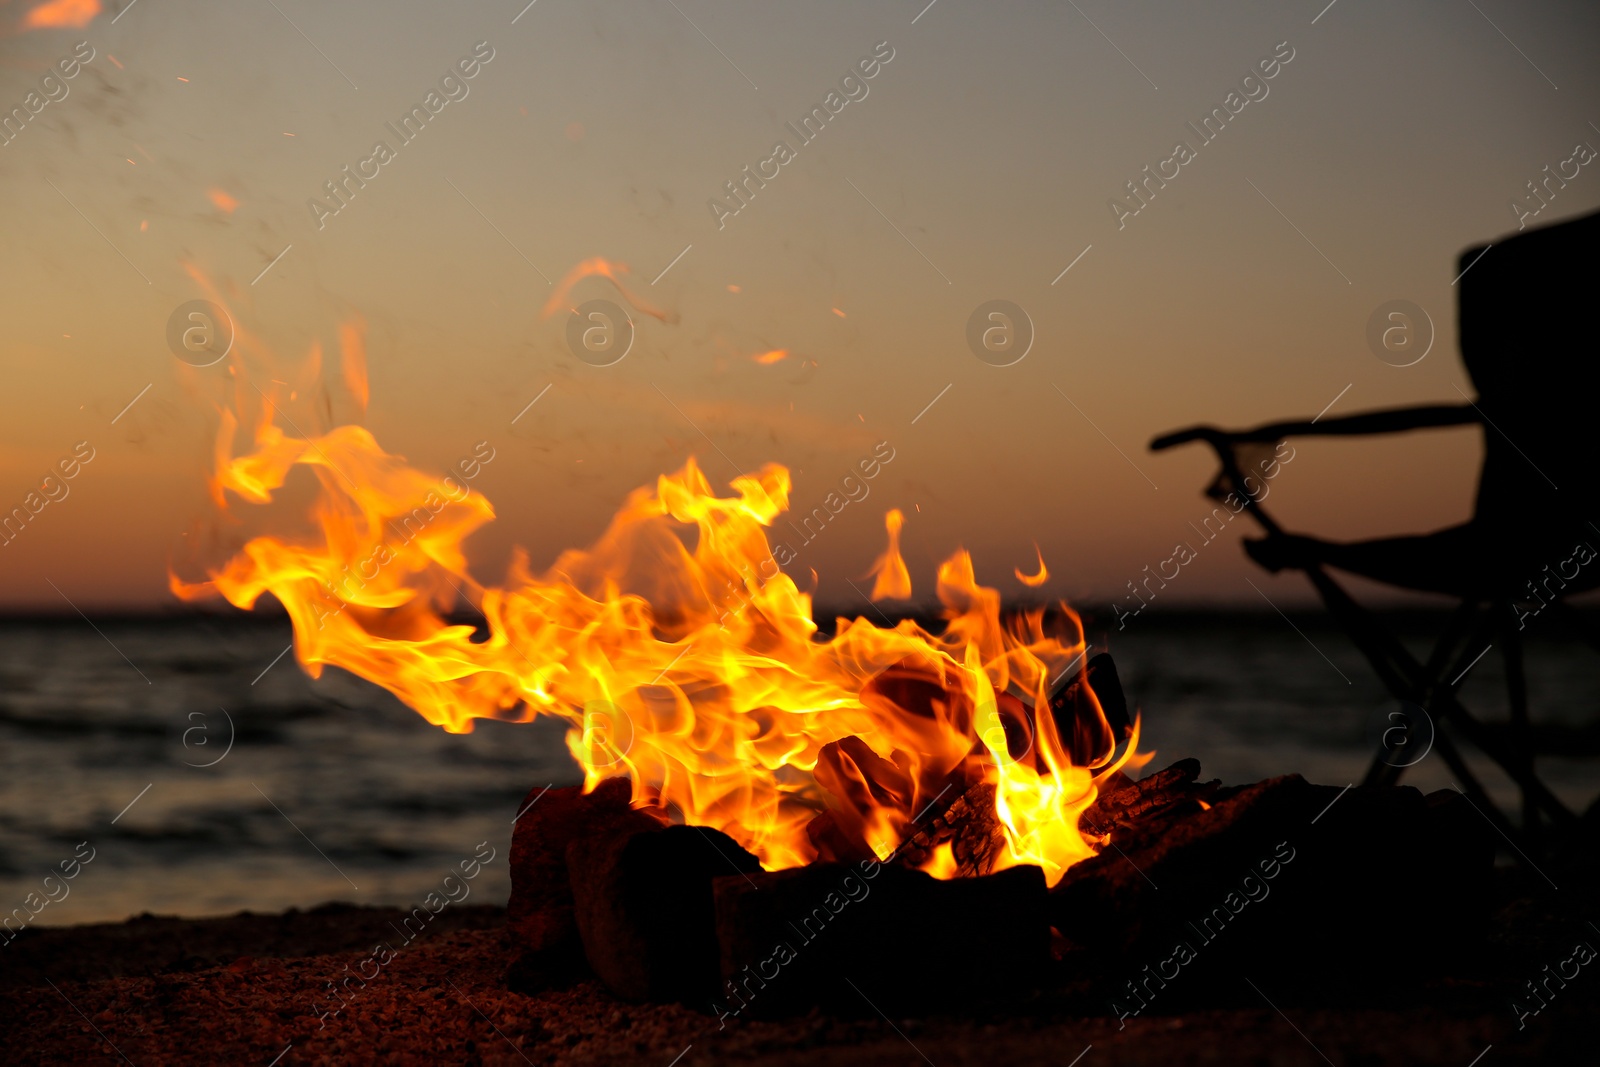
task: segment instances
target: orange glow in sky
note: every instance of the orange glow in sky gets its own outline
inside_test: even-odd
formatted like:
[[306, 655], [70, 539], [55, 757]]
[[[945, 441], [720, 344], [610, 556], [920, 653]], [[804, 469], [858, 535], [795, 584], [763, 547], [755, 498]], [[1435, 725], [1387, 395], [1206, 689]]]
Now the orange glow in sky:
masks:
[[29, 29], [46, 28], [73, 28], [86, 26], [101, 10], [100, 0], [47, 0], [30, 10], [24, 20], [24, 27]]

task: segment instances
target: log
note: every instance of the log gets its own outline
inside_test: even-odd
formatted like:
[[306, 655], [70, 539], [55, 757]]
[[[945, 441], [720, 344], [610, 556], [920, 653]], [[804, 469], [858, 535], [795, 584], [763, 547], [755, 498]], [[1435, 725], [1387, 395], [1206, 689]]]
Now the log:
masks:
[[808, 836], [823, 862], [858, 862], [877, 855], [865, 836], [869, 818], [878, 810], [892, 811], [904, 818], [910, 817], [915, 786], [907, 772], [893, 762], [877, 755], [861, 738], [851, 735], [821, 746], [813, 774], [818, 785], [831, 799], [830, 807], [817, 815], [807, 827]]
[[978, 781], [940, 808], [922, 818], [919, 829], [896, 850], [894, 859], [899, 865], [918, 868], [930, 860], [937, 847], [949, 843], [959, 877], [972, 877], [991, 873], [1003, 851], [1005, 843], [1004, 832], [995, 810], [996, 789], [993, 785]]
[[731, 873], [736, 878], [760, 872], [759, 860], [720, 831], [702, 826], [618, 826], [602, 837], [577, 840], [568, 845], [566, 860], [575, 904], [575, 917], [588, 965], [616, 996], [633, 1001], [677, 1001], [702, 1006], [715, 991], [719, 969], [712, 891], [713, 878]]
[[849, 1014], [917, 1012], [1004, 995], [1036, 980], [1048, 962], [1050, 940], [1043, 872], [1035, 866], [1018, 866], [988, 876], [940, 881], [920, 871], [870, 861], [859, 864], [814, 864], [804, 868], [714, 880], [716, 923], [723, 987], [712, 1008], [719, 1017], [771, 1017], [805, 1011], [814, 1006]]
[[1126, 738], [1131, 732], [1132, 722], [1126, 698], [1115, 663], [1109, 653], [1099, 653], [1089, 659], [1085, 669], [1088, 684], [1095, 694], [1115, 736], [1120, 739]]
[[580, 786], [531, 791], [520, 807], [510, 850], [511, 892], [507, 907], [508, 932], [513, 945], [523, 951], [506, 978], [516, 988], [533, 992], [581, 975], [585, 969], [583, 948], [573, 908], [574, 903], [567, 866], [567, 849], [575, 842], [603, 838], [619, 829], [656, 829], [664, 824], [658, 815], [631, 807], [632, 785], [625, 777], [604, 780], [586, 795]]
[[[865, 838], [872, 811], [887, 810], [910, 822], [907, 837], [895, 851], [896, 863], [922, 868], [941, 846], [949, 845], [958, 876], [969, 877], [991, 873], [1004, 851], [1005, 833], [994, 810], [995, 788], [980, 782], [968, 763], [953, 767], [944, 782], [913, 782], [901, 753], [881, 758], [861, 738], [849, 736], [822, 746], [814, 777], [832, 802], [807, 825], [807, 833], [820, 862], [857, 863], [876, 859], [880, 850]], [[1127, 702], [1112, 658], [1103, 652], [1089, 659], [1081, 671], [1051, 698], [1049, 711], [1072, 762], [1084, 767], [1104, 760], [1131, 731]], [[884, 669], [862, 688], [862, 698], [870, 706], [915, 718], [935, 718], [943, 709], [957, 722], [970, 713], [959, 690], [953, 692], [923, 664], [909, 660]], [[1036, 710], [1009, 693], [1000, 693], [996, 709], [1011, 757], [1035, 764]], [[1147, 792], [1106, 811], [1105, 825], [1114, 825], [1117, 817], [1131, 818], [1184, 800], [1175, 787], [1161, 794]]]
[[1049, 706], [1058, 733], [1075, 765], [1090, 766], [1106, 757], [1123, 740], [1131, 735], [1131, 720], [1125, 695], [1113, 661], [1108, 653], [1101, 653], [1091, 658], [1080, 672], [1050, 697]]
[[[1221, 884], [1237, 870], [1247, 874], [1259, 854], [1270, 857], [1277, 842], [1315, 815], [1316, 791], [1298, 775], [1292, 775], [1252, 785], [1215, 804], [1211, 810], [1186, 816], [1139, 820], [1113, 834], [1111, 843], [1094, 857], [1072, 866], [1051, 893], [1052, 923], [1073, 943], [1103, 950], [1128, 951], [1160, 934], [1177, 920], [1186, 903], [1198, 907], [1227, 890]], [[1175, 904], [1173, 888], [1181, 884], [1183, 891]], [[1208, 869], [1216, 871], [1214, 878], [1204, 878]]]
[[949, 845], [960, 877], [991, 873], [1005, 846], [1004, 832], [995, 812], [995, 788], [975, 778], [970, 762], [956, 768], [920, 812], [913, 809], [913, 780], [895, 763], [878, 756], [858, 737], [849, 736], [821, 747], [814, 777], [834, 803], [807, 823], [807, 833], [821, 862], [850, 864], [878, 859], [878, 853], [864, 837], [868, 814], [876, 809], [894, 812], [906, 821], [910, 835], [894, 848], [893, 863], [922, 868], [940, 846]]
[[1121, 1008], [1155, 998], [1172, 1010], [1239, 987], [1239, 974], [1271, 973], [1279, 988], [1326, 992], [1354, 981], [1411, 980], [1472, 945], [1472, 932], [1485, 919], [1494, 851], [1489, 826], [1450, 791], [1426, 797], [1412, 788], [1352, 788], [1313, 786], [1295, 774], [1219, 793], [1207, 811], [1172, 807], [1115, 829], [1111, 847], [1070, 869], [1049, 896], [1052, 923], [1077, 950], [1066, 955], [1068, 972], [1100, 982]]
[[1196, 783], [1200, 770], [1200, 763], [1192, 758], [1181, 760], [1165, 769], [1137, 781], [1117, 772], [1104, 782], [1095, 802], [1081, 815], [1080, 826], [1086, 833], [1107, 834], [1118, 828], [1127, 828], [1140, 819], [1157, 816], [1178, 805], [1187, 804], [1187, 811], [1201, 810], [1196, 801], [1210, 801], [1220, 786], [1220, 781]]

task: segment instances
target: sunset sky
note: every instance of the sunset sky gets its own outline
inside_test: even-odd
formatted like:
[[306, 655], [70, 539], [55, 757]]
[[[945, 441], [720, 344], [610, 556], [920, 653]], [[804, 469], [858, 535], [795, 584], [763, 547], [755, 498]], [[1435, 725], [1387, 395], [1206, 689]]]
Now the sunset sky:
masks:
[[[0, 607], [10, 610], [171, 606], [166, 569], [214, 519], [206, 482], [229, 363], [192, 368], [168, 350], [173, 310], [205, 295], [184, 264], [222, 290], [241, 325], [298, 367], [314, 343], [335, 352], [340, 324], [365, 321], [371, 400], [364, 420], [385, 448], [442, 473], [487, 440], [495, 455], [475, 482], [499, 515], [468, 547], [477, 578], [498, 579], [515, 544], [539, 566], [595, 537], [627, 492], [696, 456], [716, 485], [771, 460], [794, 469], [794, 510], [810, 511], [884, 441], [894, 457], [788, 569], [827, 606], [867, 611], [853, 589], [883, 546], [885, 510], [906, 512], [903, 545], [918, 597], [931, 593], [934, 566], [959, 545], [974, 551], [980, 579], [1015, 599], [1041, 548], [1053, 595], [1102, 604], [1195, 534], [1214, 460], [1200, 448], [1151, 455], [1152, 436], [1200, 421], [1227, 426], [1426, 402], [1457, 403], [1470, 388], [1455, 347], [1456, 255], [1518, 228], [1512, 201], [1582, 144], [1600, 146], [1600, 11], [1593, 4], [1483, 0], [1257, 2], [749, 4], [678, 0], [348, 4], [0, 1], [0, 109], [14, 117], [1, 147], [0, 511], [10, 514], [80, 444], [75, 477], [0, 550]], [[1475, 431], [1452, 430], [1364, 444], [1299, 440], [1270, 497], [1288, 528], [1346, 538], [1434, 529], [1469, 514], [1480, 445]], [[594, 255], [629, 266], [626, 285], [666, 319], [638, 313], [635, 345], [619, 363], [596, 367], [569, 351], [567, 314], [539, 315], [556, 282]], [[1172, 583], [1168, 600], [1262, 606], [1247, 574], [1282, 605], [1306, 602], [1304, 579], [1255, 573], [1237, 547], [1242, 519]], [[1367, 346], [1368, 317], [1397, 298], [1422, 306], [1437, 329], [1431, 352], [1408, 368], [1383, 363]], [[968, 318], [991, 299], [1023, 308], [1036, 336], [1021, 362], [995, 367], [968, 349]], [[1600, 164], [1586, 165], [1529, 224], [1572, 217], [1600, 206]], [[355, 411], [330, 362], [327, 396], [310, 389], [300, 416], [326, 428]], [[1166, 164], [1179, 169], [1136, 215], [1125, 185]], [[367, 162], [375, 171], [335, 214], [324, 186]], [[390, 129], [432, 92], [441, 105], [409, 143]], [[724, 188], [746, 169], [769, 176], [741, 207]], [[577, 283], [572, 301], [624, 298], [594, 276]], [[1191, 130], [1216, 108], [1229, 120], [1210, 142]], [[816, 107], [828, 121], [808, 142], [791, 130]]]

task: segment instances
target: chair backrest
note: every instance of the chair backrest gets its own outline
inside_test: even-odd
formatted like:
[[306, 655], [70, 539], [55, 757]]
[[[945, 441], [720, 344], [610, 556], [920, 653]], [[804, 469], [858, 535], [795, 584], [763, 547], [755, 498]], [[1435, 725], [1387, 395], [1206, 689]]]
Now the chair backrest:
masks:
[[1600, 217], [1600, 213], [1517, 234], [1488, 248], [1469, 248], [1460, 258], [1459, 335], [1464, 362], [1479, 395], [1477, 403], [1492, 425], [1485, 428], [1485, 466], [1479, 490], [1477, 520], [1500, 530], [1531, 525], [1575, 531], [1591, 520], [1600, 526], [1600, 394], [1594, 386], [1600, 330]]

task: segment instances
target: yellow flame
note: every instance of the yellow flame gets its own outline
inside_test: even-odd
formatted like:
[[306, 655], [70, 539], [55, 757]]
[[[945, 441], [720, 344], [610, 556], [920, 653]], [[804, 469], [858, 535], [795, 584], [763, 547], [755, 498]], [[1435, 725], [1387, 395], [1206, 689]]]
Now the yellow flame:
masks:
[[956, 877], [958, 870], [958, 865], [953, 853], [953, 846], [948, 841], [939, 845], [933, 850], [931, 858], [921, 869], [937, 878], [946, 879]]

